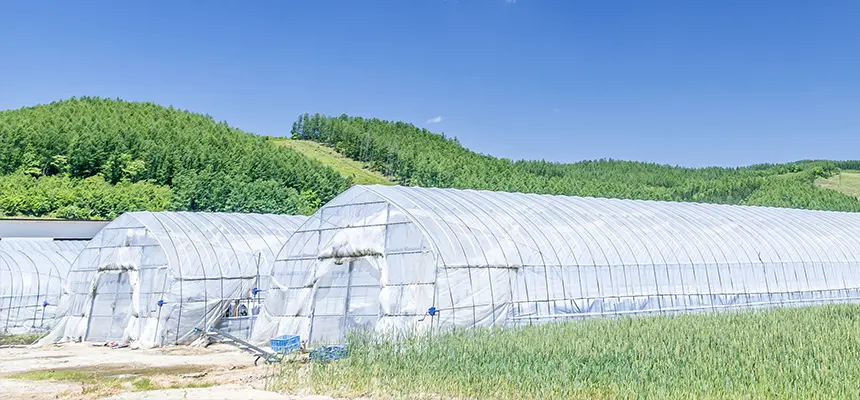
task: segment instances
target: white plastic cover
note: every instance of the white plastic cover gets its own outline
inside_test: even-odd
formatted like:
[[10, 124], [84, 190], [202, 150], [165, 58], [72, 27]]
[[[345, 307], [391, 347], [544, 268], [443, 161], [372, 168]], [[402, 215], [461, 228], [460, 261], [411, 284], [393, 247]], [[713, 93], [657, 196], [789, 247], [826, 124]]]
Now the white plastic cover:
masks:
[[[466, 190], [387, 186], [355, 186], [323, 207], [284, 245], [272, 269], [273, 288], [252, 336], [258, 343], [281, 334], [298, 334], [312, 342], [342, 341], [345, 331], [360, 326], [379, 331], [445, 329], [456, 327], [534, 323], [590, 316], [689, 311], [853, 301], [860, 300], [860, 214], [758, 207], [574, 197]], [[431, 306], [440, 312], [428, 316]]]
[[260, 279], [260, 271], [270, 271], [275, 253], [307, 217], [279, 215], [175, 212], [130, 212], [122, 215], [97, 234], [73, 264], [61, 307], [64, 318], [43, 343], [65, 340], [108, 341], [139, 341], [141, 346], [148, 347], [189, 342], [220, 320], [235, 303], [243, 299], [259, 300], [269, 283]]
[[88, 241], [55, 241], [51, 239], [2, 239], [0, 243], [0, 333], [16, 334], [49, 330], [54, 325], [57, 306], [63, 291], [63, 283], [74, 259]]

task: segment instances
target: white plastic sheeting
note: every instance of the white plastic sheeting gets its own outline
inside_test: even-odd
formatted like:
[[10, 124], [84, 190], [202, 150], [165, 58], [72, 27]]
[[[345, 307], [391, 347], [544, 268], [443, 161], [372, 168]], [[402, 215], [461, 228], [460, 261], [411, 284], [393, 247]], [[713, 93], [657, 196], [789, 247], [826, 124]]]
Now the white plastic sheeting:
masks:
[[286, 240], [308, 217], [279, 215], [177, 212], [130, 212], [122, 215], [97, 234], [73, 264], [68, 280], [67, 295], [62, 298], [62, 321], [46, 339], [45, 343], [64, 340], [85, 341], [137, 341], [145, 347], [185, 343], [193, 340], [211, 326], [217, 324], [243, 301], [252, 307], [264, 292], [269, 282], [260, 279], [260, 271], [268, 271], [276, 253]]
[[88, 241], [55, 241], [51, 239], [2, 239], [0, 243], [0, 333], [17, 334], [31, 332], [41, 332], [49, 329], [54, 325], [57, 306], [63, 291], [63, 283], [74, 259], [85, 246]]
[[[341, 341], [348, 329], [361, 328], [382, 331], [423, 331], [475, 326], [527, 324], [590, 316], [659, 313], [855, 301], [860, 298], [860, 214], [757, 207], [573, 197], [449, 189], [357, 185], [326, 205], [302, 226], [279, 253], [272, 272], [273, 286], [252, 336], [260, 342], [280, 334], [296, 334], [317, 343]], [[428, 316], [431, 306], [440, 312]]]

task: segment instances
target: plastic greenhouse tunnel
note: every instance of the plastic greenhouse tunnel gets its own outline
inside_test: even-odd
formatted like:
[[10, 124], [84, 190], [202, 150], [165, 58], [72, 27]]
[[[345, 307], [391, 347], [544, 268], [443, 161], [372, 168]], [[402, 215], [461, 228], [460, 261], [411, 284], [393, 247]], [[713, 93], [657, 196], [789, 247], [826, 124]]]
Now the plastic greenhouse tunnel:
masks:
[[213, 325], [238, 337], [248, 337], [268, 285], [268, 280], [261, 276], [260, 271], [268, 271], [276, 253], [288, 238], [308, 217], [281, 215], [176, 212], [130, 212], [122, 215], [102, 229], [89, 243], [72, 265], [67, 284], [67, 295], [63, 297], [60, 311], [63, 316], [57, 326], [42, 343], [62, 341], [136, 342], [143, 347], [190, 343]]
[[284, 245], [271, 269], [272, 288], [251, 337], [258, 342], [284, 334], [298, 335], [311, 344], [342, 343], [348, 330], [361, 328], [377, 332], [433, 332], [478, 326], [533, 324], [590, 317], [706, 311], [860, 301], [860, 214], [775, 208], [664, 202], [391, 186], [355, 186], [319, 209]]
[[63, 283], [74, 259], [85, 246], [88, 241], [55, 241], [51, 239], [2, 239], [0, 243], [0, 334], [16, 334], [44, 332], [54, 326], [57, 307], [63, 291]]

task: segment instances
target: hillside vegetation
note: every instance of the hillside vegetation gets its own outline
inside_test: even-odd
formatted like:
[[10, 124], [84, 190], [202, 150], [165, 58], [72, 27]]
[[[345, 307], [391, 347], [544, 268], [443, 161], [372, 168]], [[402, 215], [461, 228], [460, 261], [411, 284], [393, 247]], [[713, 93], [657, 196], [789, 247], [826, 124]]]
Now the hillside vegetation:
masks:
[[89, 219], [112, 218], [124, 210], [138, 210], [161, 211], [170, 208], [173, 200], [173, 194], [169, 187], [143, 182], [121, 181], [114, 185], [107, 182], [102, 176], [98, 175], [82, 179], [76, 179], [65, 176], [51, 176], [33, 177], [21, 172], [17, 172], [9, 175], [0, 176], [0, 215], [14, 216], [47, 217], [70, 219]]
[[0, 181], [0, 215], [47, 216], [86, 218], [112, 218], [124, 211], [173, 209], [179, 210], [293, 213], [312, 213], [318, 206], [348, 188], [350, 181], [324, 165], [288, 148], [275, 146], [266, 138], [243, 132], [207, 116], [152, 104], [86, 97], [14, 110], [0, 112], [0, 174], [7, 176]]
[[333, 169], [345, 177], [351, 179], [354, 184], [373, 184], [392, 185], [393, 183], [380, 173], [372, 170], [365, 167], [363, 163], [346, 157], [335, 151], [329, 147], [317, 142], [303, 140], [275, 139], [274, 142], [279, 145], [290, 148]]
[[268, 138], [247, 133], [207, 116], [149, 103], [86, 97], [0, 112], [0, 216], [52, 217], [92, 219], [112, 218], [128, 210], [180, 210], [236, 212], [309, 213], [353, 184], [397, 184], [589, 196], [755, 205], [850, 211], [860, 211], [853, 170], [860, 170], [860, 161], [807, 161], [775, 165], [766, 164], [739, 168], [711, 168], [695, 169], [629, 161], [599, 160], [566, 164], [541, 161], [514, 161], [473, 152], [461, 146], [457, 140], [404, 123], [344, 116], [301, 115], [292, 126], [293, 140]]
[[317, 141], [352, 159], [369, 161], [370, 167], [401, 184], [436, 187], [449, 187], [588, 196], [753, 205], [829, 210], [860, 211], [860, 201], [851, 196], [817, 187], [812, 183], [819, 178], [828, 178], [841, 169], [860, 169], [860, 161], [804, 161], [787, 164], [767, 164], [736, 168], [710, 168], [694, 169], [638, 162], [608, 160], [586, 161], [568, 164], [539, 161], [513, 161], [476, 153], [465, 148], [454, 138], [449, 138], [406, 123], [344, 116], [332, 117], [304, 114], [292, 126], [292, 138]]
[[820, 187], [837, 191], [856, 198], [860, 199], [860, 171], [854, 171], [844, 170], [827, 178], [820, 178], [815, 181], [816, 185]]

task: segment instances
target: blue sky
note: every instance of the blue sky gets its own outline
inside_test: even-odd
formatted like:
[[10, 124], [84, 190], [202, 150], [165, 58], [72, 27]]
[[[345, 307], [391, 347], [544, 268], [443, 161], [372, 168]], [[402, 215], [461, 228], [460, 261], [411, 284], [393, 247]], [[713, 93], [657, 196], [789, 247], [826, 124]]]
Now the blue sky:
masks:
[[349, 114], [405, 121], [456, 137], [473, 150], [502, 157], [565, 161], [602, 158], [638, 160], [691, 166], [736, 165], [814, 158], [860, 159], [860, 1], [619, 1], [513, 0], [281, 1], [226, 2], [197, 0], [132, 2], [52, 1], [4, 3], [0, 19], [0, 109], [16, 108], [75, 96], [92, 95], [154, 102], [208, 114], [252, 133], [284, 136], [299, 113]]

